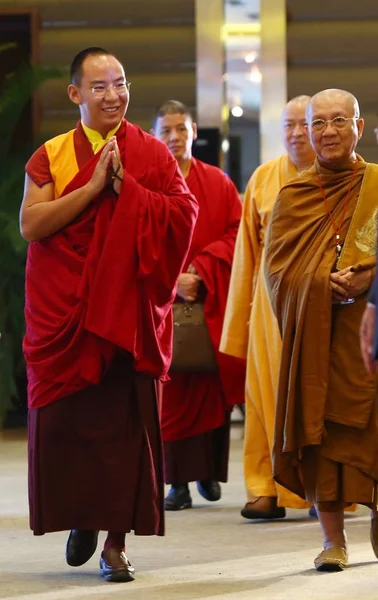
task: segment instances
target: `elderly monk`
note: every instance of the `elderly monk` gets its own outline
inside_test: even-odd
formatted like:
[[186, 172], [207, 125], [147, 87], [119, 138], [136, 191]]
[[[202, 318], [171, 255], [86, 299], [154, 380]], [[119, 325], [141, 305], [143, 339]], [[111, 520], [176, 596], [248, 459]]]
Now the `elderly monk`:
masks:
[[324, 538], [324, 550], [314, 559], [317, 570], [341, 570], [347, 565], [348, 560], [343, 511], [344, 507], [352, 503], [364, 504], [372, 509], [371, 539], [374, 551], [378, 557], [377, 496], [378, 464], [378, 439], [375, 377], [367, 373], [363, 363], [359, 343], [359, 328], [375, 266], [378, 166], [365, 163], [354, 151], [364, 127], [356, 98], [346, 91], [330, 89], [320, 92], [311, 99], [307, 109], [307, 119], [310, 138], [316, 154], [315, 165], [300, 178], [290, 183], [281, 190], [274, 208], [267, 236], [266, 270], [270, 296], [282, 335], [282, 348], [277, 400], [273, 462], [275, 479], [282, 485], [316, 505]]
[[246, 400], [246, 415], [244, 449], [244, 470], [247, 495], [247, 502], [241, 512], [242, 516], [249, 519], [262, 518], [266, 519], [281, 518], [285, 516], [285, 507], [304, 508], [309, 504], [276, 483], [273, 478], [271, 455], [273, 443], [274, 417], [281, 346], [281, 341], [277, 322], [271, 307], [262, 266], [264, 259], [264, 236], [277, 195], [282, 187], [312, 165], [315, 156], [307, 135], [305, 111], [309, 96], [299, 96], [289, 101], [282, 114], [283, 139], [287, 153], [262, 165], [254, 172], [247, 186], [243, 208], [243, 215], [237, 238], [230, 288], [220, 350], [234, 356], [247, 359]]
[[140, 535], [164, 535], [164, 487], [157, 382], [165, 379], [171, 358], [172, 342], [171, 308], [178, 280], [187, 254], [198, 208], [174, 160], [164, 145], [124, 119], [128, 105], [130, 85], [120, 62], [104, 49], [93, 47], [81, 51], [72, 62], [68, 96], [80, 111], [81, 119], [76, 128], [44, 143], [27, 162], [25, 191], [20, 218], [22, 234], [29, 242], [26, 276], [26, 332], [24, 347], [29, 385], [29, 481], [30, 523], [35, 535], [71, 529], [66, 550], [67, 563], [72, 566], [84, 565], [96, 550], [99, 529], [108, 533], [100, 560], [101, 575], [108, 581], [131, 581], [135, 573], [124, 551], [126, 533], [133, 530]]
[[172, 485], [165, 502], [165, 510], [177, 510], [189, 508], [193, 505], [188, 483], [196, 480], [199, 493], [208, 501], [217, 501], [222, 496], [219, 481], [227, 482], [230, 427], [230, 412], [234, 404], [241, 404], [244, 399], [245, 362], [217, 353], [219, 345], [227, 297], [234, 247], [241, 214], [241, 202], [234, 184], [221, 170], [193, 158], [192, 145], [198, 131], [188, 108], [180, 102], [168, 101], [158, 111], [154, 125], [154, 134], [166, 144], [178, 162], [181, 171], [191, 192], [195, 195], [199, 205], [199, 214], [188, 256], [178, 283], [178, 301], [204, 301], [205, 319], [216, 354], [219, 368], [215, 373], [190, 373], [170, 372], [171, 379], [163, 388], [162, 422], [165, 462], [165, 481]]

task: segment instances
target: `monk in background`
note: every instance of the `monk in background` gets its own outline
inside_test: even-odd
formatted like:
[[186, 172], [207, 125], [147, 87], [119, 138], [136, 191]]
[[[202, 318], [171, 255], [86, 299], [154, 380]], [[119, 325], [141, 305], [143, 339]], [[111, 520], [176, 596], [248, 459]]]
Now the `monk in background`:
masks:
[[356, 98], [346, 91], [330, 89], [316, 94], [307, 105], [307, 121], [311, 142], [316, 154], [315, 166], [282, 189], [274, 207], [266, 242], [266, 272], [270, 296], [282, 336], [282, 348], [277, 400], [273, 460], [273, 470], [276, 481], [316, 506], [324, 539], [323, 550], [315, 559], [316, 570], [342, 570], [348, 563], [347, 539], [344, 529], [344, 507], [355, 502], [371, 508], [371, 541], [374, 552], [378, 558], [378, 515], [377, 508], [378, 446], [376, 377], [365, 370], [359, 343], [359, 329], [375, 267], [378, 166], [365, 163], [355, 150], [364, 125]]
[[197, 134], [197, 129], [188, 108], [180, 102], [172, 100], [165, 103], [159, 110], [155, 119], [153, 131], [157, 138], [166, 144], [177, 161], [188, 186], [199, 203], [199, 214], [189, 253], [178, 283], [177, 301], [195, 301], [204, 302], [205, 319], [216, 354], [219, 370], [214, 373], [183, 373], [170, 371], [170, 382], [163, 384], [162, 427], [165, 462], [165, 482], [172, 485], [165, 502], [165, 510], [179, 510], [193, 507], [188, 483], [196, 480], [199, 493], [208, 501], [218, 501], [221, 496], [220, 482], [227, 482], [230, 432], [230, 414], [233, 406], [244, 402], [245, 362], [220, 354], [218, 351], [227, 297], [234, 247], [242, 209], [237, 189], [229, 178], [219, 169], [195, 159], [192, 155], [192, 146]]
[[263, 264], [265, 255], [264, 238], [276, 198], [281, 188], [312, 165], [315, 157], [306, 132], [306, 117], [305, 112], [309, 96], [299, 96], [289, 101], [282, 114], [283, 140], [287, 153], [260, 166], [253, 174], [247, 186], [243, 207], [243, 214], [237, 239], [227, 306], [220, 349], [227, 354], [247, 360], [245, 437], [244, 442], [244, 468], [247, 502], [241, 512], [242, 516], [248, 519], [274, 519], [286, 517], [285, 507], [304, 508], [310, 506], [300, 498], [276, 483], [273, 477], [271, 456], [273, 447], [274, 418], [281, 348], [280, 332], [271, 306], [265, 281]]
[[27, 366], [29, 414], [29, 487], [30, 525], [35, 535], [71, 529], [66, 548], [67, 564], [77, 567], [86, 563], [96, 551], [99, 529], [108, 532], [100, 559], [100, 572], [106, 581], [123, 582], [134, 580], [134, 569], [125, 553], [125, 536], [132, 530], [139, 535], [164, 535], [164, 486], [159, 411], [159, 380], [166, 378], [172, 355], [172, 327], [171, 306], [190, 243], [198, 207], [170, 153], [161, 143], [124, 119], [130, 99], [129, 86], [122, 64], [105, 49], [92, 47], [79, 52], [72, 62], [68, 98], [79, 108], [81, 119], [75, 129], [49, 140], [34, 153], [26, 166], [25, 192], [20, 215], [21, 234], [30, 242], [27, 259], [24, 352]]

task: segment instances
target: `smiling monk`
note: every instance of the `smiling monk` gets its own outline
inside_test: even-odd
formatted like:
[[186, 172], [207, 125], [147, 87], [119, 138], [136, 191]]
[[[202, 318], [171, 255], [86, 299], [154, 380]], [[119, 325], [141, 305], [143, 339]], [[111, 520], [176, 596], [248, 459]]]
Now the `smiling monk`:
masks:
[[377, 394], [376, 377], [367, 373], [363, 363], [359, 342], [359, 328], [375, 266], [378, 165], [365, 163], [356, 153], [356, 146], [362, 134], [364, 125], [356, 98], [347, 91], [333, 89], [322, 91], [311, 98], [307, 110], [307, 121], [311, 142], [316, 154], [315, 165], [300, 178], [290, 183], [281, 190], [274, 208], [266, 241], [266, 272], [270, 296], [282, 336], [282, 349], [277, 398], [273, 468], [275, 478], [280, 484], [316, 505], [324, 539], [324, 550], [314, 559], [317, 570], [339, 570], [346, 567], [348, 560], [343, 508], [352, 503], [361, 503], [371, 508], [371, 540], [374, 552], [378, 558], [378, 523], [377, 500], [378, 465]]
[[243, 213], [236, 243], [229, 294], [220, 348], [222, 352], [247, 360], [246, 397], [246, 416], [244, 446], [244, 470], [247, 501], [240, 514], [247, 519], [276, 519], [286, 517], [285, 507], [304, 508], [310, 506], [300, 498], [276, 483], [273, 478], [271, 453], [273, 448], [274, 418], [281, 347], [280, 332], [270, 302], [264, 276], [265, 236], [275, 201], [280, 189], [292, 179], [300, 177], [301, 173], [312, 166], [315, 156], [306, 131], [306, 107], [310, 97], [303, 95], [291, 99], [284, 108], [281, 121], [283, 138], [286, 153], [260, 166], [253, 174], [247, 186], [243, 207]]
[[132, 530], [141, 535], [164, 534], [162, 450], [159, 425], [158, 382], [165, 379], [172, 353], [172, 326], [171, 307], [179, 277], [188, 251], [198, 208], [170, 152], [160, 143], [124, 119], [129, 102], [129, 84], [120, 61], [104, 49], [93, 47], [78, 53], [71, 66], [70, 100], [79, 108], [81, 119], [76, 128], [49, 141], [39, 148], [26, 165], [26, 183], [20, 218], [22, 234], [29, 242], [26, 276], [26, 332], [24, 346], [29, 386], [29, 481], [30, 525], [35, 534], [71, 529], [66, 550], [67, 563], [74, 567], [86, 563], [96, 550], [99, 529], [108, 533], [100, 560], [101, 575], [108, 581], [132, 581], [135, 572], [125, 553], [125, 535]]

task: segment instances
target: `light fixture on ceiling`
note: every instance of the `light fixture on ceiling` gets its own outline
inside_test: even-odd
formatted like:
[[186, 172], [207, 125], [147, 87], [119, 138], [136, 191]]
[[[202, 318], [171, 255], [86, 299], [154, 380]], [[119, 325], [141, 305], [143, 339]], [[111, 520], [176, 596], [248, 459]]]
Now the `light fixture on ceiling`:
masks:
[[242, 107], [240, 106], [235, 106], [231, 109], [231, 115], [237, 118], [243, 117], [242, 116], [244, 112]]
[[257, 65], [253, 65], [250, 71], [247, 76], [248, 80], [253, 83], [260, 84], [262, 79], [262, 74], [258, 66]]
[[258, 21], [254, 23], [234, 23], [224, 24], [222, 30], [222, 38], [226, 39], [231, 36], [247, 36], [260, 34], [261, 30], [261, 25]]
[[257, 52], [249, 52], [245, 55], [244, 59], [247, 64], [251, 64], [256, 60], [257, 56]]
[[222, 152], [225, 154], [229, 151], [230, 147], [230, 143], [228, 139], [226, 138], [224, 139], [223, 140], [221, 146]]

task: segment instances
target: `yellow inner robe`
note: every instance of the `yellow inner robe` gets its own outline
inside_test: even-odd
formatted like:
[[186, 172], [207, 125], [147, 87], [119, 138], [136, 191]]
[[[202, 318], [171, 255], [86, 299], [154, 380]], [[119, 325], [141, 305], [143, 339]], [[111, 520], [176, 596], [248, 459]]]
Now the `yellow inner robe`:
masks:
[[295, 508], [305, 508], [309, 506], [306, 502], [274, 481], [273, 477], [271, 456], [273, 448], [275, 408], [281, 352], [281, 339], [276, 318], [272, 310], [265, 281], [263, 264], [264, 260], [264, 238], [275, 200], [281, 188], [298, 175], [296, 168], [286, 154], [259, 167], [251, 177], [246, 190], [242, 218], [237, 239], [227, 306], [220, 348], [222, 352], [247, 360], [246, 396], [246, 414], [244, 448], [244, 473], [248, 502], [259, 496], [276, 496], [279, 506]]

